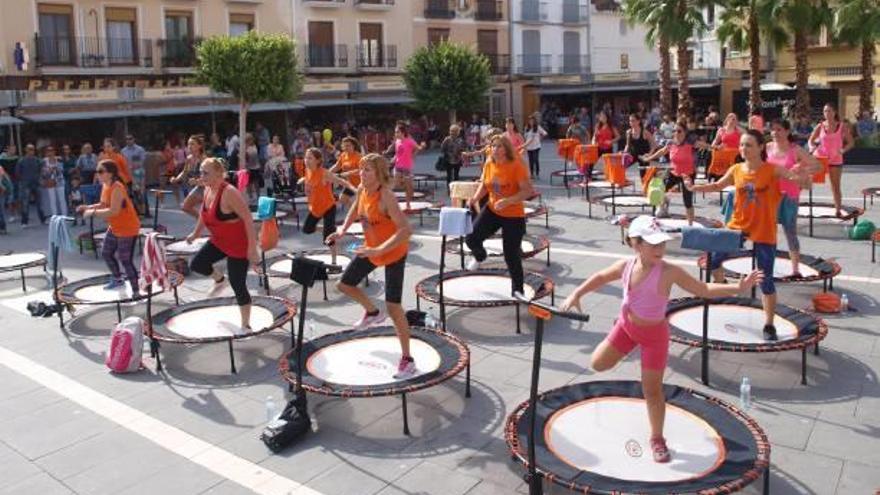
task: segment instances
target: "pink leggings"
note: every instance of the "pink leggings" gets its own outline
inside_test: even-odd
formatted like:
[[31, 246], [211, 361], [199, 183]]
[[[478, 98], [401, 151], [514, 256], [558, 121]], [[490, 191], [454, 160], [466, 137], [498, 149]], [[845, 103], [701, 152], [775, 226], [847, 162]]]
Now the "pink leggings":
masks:
[[638, 326], [630, 320], [626, 311], [622, 311], [606, 340], [620, 353], [626, 355], [630, 353], [637, 345], [641, 347], [641, 363], [643, 368], [653, 370], [664, 370], [667, 364], [669, 348], [669, 329], [667, 321], [649, 326]]

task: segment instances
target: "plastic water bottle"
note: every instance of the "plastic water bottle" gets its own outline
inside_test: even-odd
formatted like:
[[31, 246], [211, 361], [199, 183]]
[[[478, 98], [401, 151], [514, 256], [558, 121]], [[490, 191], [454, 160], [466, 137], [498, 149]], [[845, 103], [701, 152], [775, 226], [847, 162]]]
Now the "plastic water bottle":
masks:
[[751, 387], [749, 378], [747, 376], [743, 376], [740, 388], [740, 405], [742, 410], [746, 411], [750, 409], [752, 401], [751, 394]]
[[272, 421], [275, 419], [277, 406], [275, 402], [273, 396], [267, 396], [265, 403], [266, 415], [266, 419], [267, 423]]
[[426, 313], [424, 321], [425, 323], [425, 327], [431, 330], [433, 330], [437, 328], [437, 324], [435, 319], [434, 318], [430, 313]]
[[848, 297], [845, 293], [841, 295], [840, 300], [840, 312], [847, 312], [849, 309]]

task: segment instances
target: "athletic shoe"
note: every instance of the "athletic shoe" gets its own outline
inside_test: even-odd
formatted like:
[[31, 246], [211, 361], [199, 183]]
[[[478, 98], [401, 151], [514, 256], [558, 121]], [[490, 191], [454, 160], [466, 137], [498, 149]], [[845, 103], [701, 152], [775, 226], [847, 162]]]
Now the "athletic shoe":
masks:
[[210, 298], [216, 297], [229, 285], [227, 280], [225, 276], [218, 282], [215, 282], [212, 287], [208, 290], [207, 295]]
[[481, 262], [479, 261], [475, 258], [471, 258], [466, 267], [468, 271], [474, 271], [479, 270], [481, 266]]
[[29, 224], [25, 223], [24, 222], [21, 226], [21, 229], [24, 230], [30, 228]]
[[653, 458], [655, 462], [660, 463], [668, 463], [671, 459], [671, 455], [668, 449], [664, 437], [659, 437], [657, 438], [652, 438], [650, 441], [651, 448], [653, 453]]
[[118, 290], [124, 287], [125, 283], [123, 280], [117, 279], [111, 279], [108, 283], [103, 286], [103, 290]]
[[763, 328], [763, 335], [765, 340], [772, 341], [777, 341], [778, 337], [776, 329], [774, 325], [765, 325]]
[[354, 328], [357, 330], [361, 330], [366, 328], [372, 326], [379, 324], [385, 321], [386, 315], [380, 309], [376, 309], [376, 313], [372, 314], [372, 315], [365, 311], [363, 315], [359, 320], [354, 323]]
[[414, 360], [412, 357], [401, 357], [399, 363], [397, 372], [393, 376], [394, 379], [406, 379], [412, 377], [416, 372], [416, 368]]

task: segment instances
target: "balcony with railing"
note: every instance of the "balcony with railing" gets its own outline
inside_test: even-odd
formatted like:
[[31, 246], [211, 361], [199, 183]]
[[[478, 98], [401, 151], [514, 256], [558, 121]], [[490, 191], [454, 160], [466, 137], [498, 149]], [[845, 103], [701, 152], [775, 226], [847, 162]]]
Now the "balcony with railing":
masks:
[[510, 70], [510, 63], [511, 59], [509, 54], [493, 54], [485, 53], [481, 54], [488, 59], [490, 68], [490, 74], [498, 76], [508, 75]]
[[582, 24], [587, 22], [588, 18], [588, 7], [585, 3], [581, 4], [578, 0], [565, 0], [562, 6], [562, 22], [566, 24]]
[[455, 7], [454, 0], [425, 0], [425, 4], [424, 17], [430, 19], [451, 19], [455, 17]]
[[574, 55], [563, 54], [559, 56], [558, 73], [570, 75], [587, 73], [589, 69], [589, 56], [587, 55], [574, 54]]
[[304, 4], [316, 7], [320, 7], [335, 8], [341, 7], [345, 4], [346, 0], [303, 0]]
[[61, 37], [41, 36], [37, 33], [34, 38], [35, 44], [35, 63], [36, 67], [47, 66], [62, 66], [92, 68], [97, 68], [115, 66], [130, 66], [153, 67], [152, 40], [146, 39], [117, 38], [75, 37]]
[[546, 22], [548, 19], [548, 2], [536, 0], [521, 0], [520, 7], [520, 22], [531, 23], [537, 23]]
[[396, 69], [398, 65], [397, 54], [397, 45], [384, 45], [362, 44], [357, 46], [357, 68], [360, 70], [368, 70], [379, 71]]
[[162, 66], [168, 68], [179, 68], [194, 67], [196, 60], [196, 45], [200, 40], [197, 39], [193, 40], [184, 38], [182, 39], [161, 39], [157, 40], [157, 44], [161, 52]]
[[516, 73], [523, 75], [531, 75], [550, 74], [552, 71], [552, 57], [548, 54], [522, 54], [517, 57]]
[[502, 2], [494, 0], [477, 0], [476, 7], [474, 14], [474, 19], [481, 21], [499, 21], [503, 19], [503, 7]]
[[395, 5], [395, 0], [353, 0], [356, 7], [366, 10], [387, 10]]
[[343, 44], [331, 44], [327, 45], [317, 44], [309, 44], [302, 47], [302, 59], [303, 67], [307, 70], [346, 69], [349, 67], [348, 46]]

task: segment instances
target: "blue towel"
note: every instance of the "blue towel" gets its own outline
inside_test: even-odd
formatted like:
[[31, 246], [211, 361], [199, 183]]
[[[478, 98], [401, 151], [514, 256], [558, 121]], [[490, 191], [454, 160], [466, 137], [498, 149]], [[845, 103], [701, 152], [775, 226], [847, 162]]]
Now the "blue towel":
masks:
[[59, 255], [61, 250], [68, 252], [76, 252], [76, 245], [70, 231], [67, 221], [72, 219], [68, 217], [56, 215], [53, 215], [49, 221], [48, 238], [48, 253], [47, 258], [50, 269], [55, 266], [54, 253], [53, 247], [56, 246], [59, 248]]
[[276, 202], [275, 198], [265, 197], [267, 196], [261, 196], [258, 200], [258, 205], [257, 212], [259, 220], [264, 220], [275, 217], [276, 213]]
[[681, 244], [682, 248], [708, 252], [735, 252], [740, 250], [742, 246], [742, 234], [740, 231], [725, 229], [682, 227], [682, 240]]
[[723, 215], [725, 224], [729, 222], [732, 216], [734, 210], [735, 196], [735, 191], [728, 191], [724, 196], [722, 203], [721, 210], [721, 214]]

